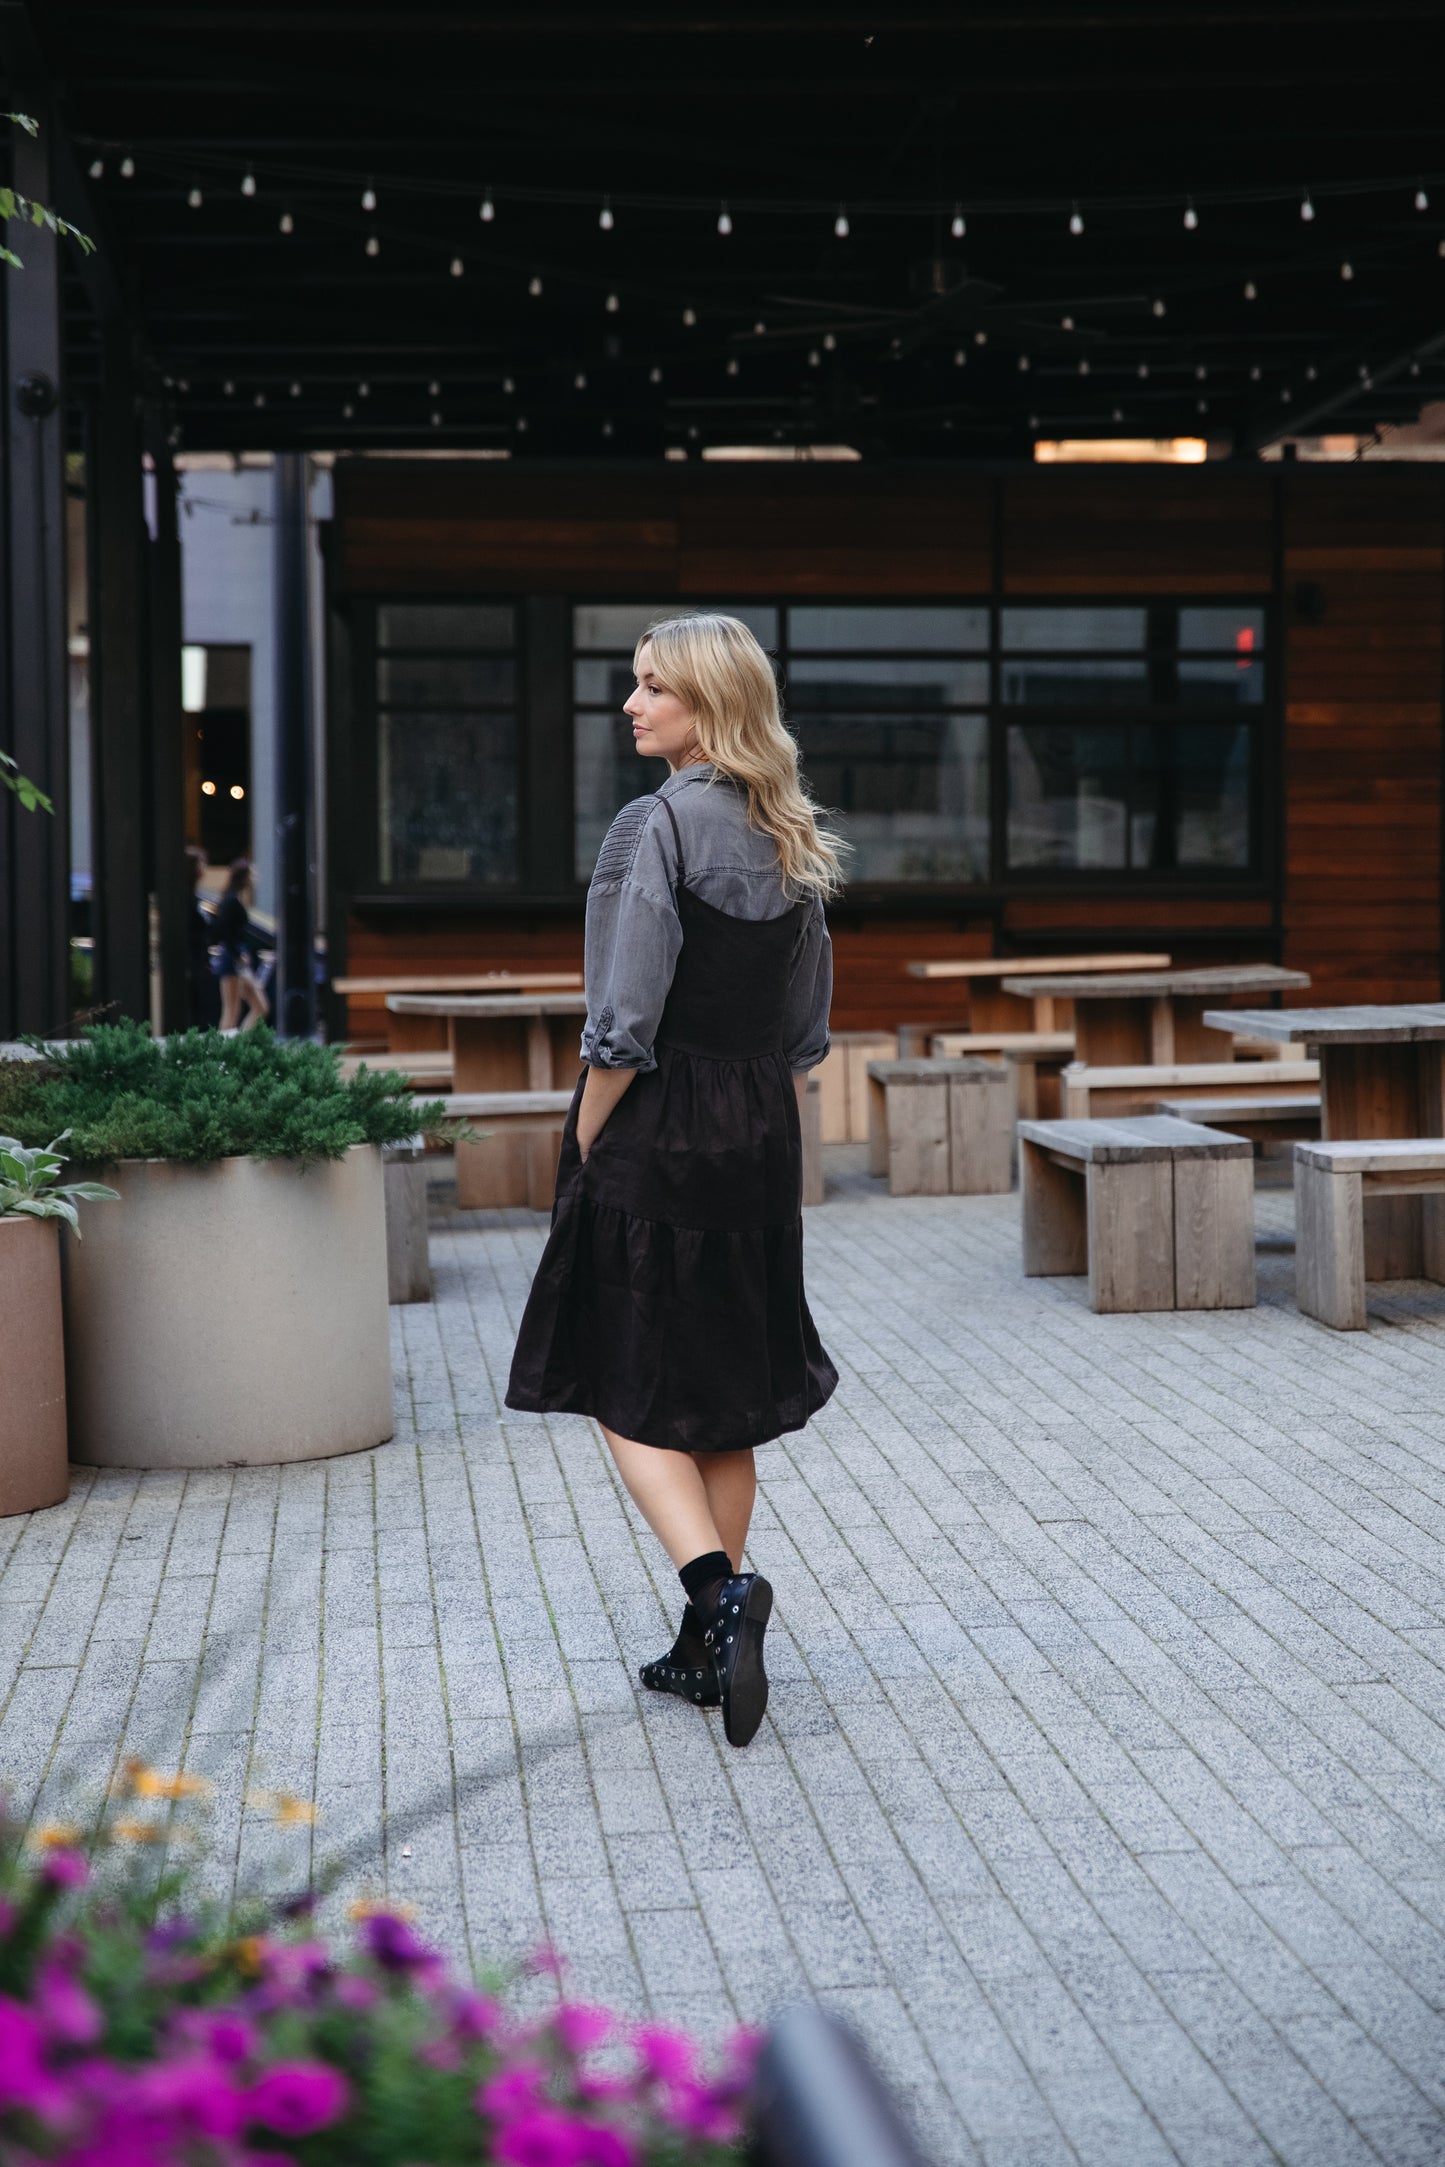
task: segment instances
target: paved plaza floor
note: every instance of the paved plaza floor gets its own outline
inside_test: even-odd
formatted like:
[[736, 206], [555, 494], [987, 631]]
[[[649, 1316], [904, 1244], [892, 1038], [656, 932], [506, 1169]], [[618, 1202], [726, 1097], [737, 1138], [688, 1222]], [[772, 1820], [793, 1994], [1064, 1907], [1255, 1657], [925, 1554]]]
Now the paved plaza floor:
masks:
[[[458, 1213], [436, 1197], [436, 1303], [393, 1312], [399, 1423], [394, 1444], [332, 1463], [192, 1475], [77, 1474], [69, 1505], [0, 1526], [0, 1765], [24, 1808], [49, 1813], [100, 1787], [124, 1751], [215, 1778], [211, 1878], [286, 1889], [339, 1861], [335, 1907], [361, 1889], [405, 1895], [435, 1937], [481, 1962], [557, 1945], [579, 1991], [716, 2032], [807, 1995], [843, 2010], [874, 2047], [938, 2167], [1122, 2167], [1445, 2162], [1445, 1290], [1372, 1289], [1368, 1333], [1335, 1336], [1295, 1312], [1289, 1192], [1260, 1192], [1260, 1307], [1244, 1313], [1095, 1318], [1081, 1282], [1021, 1280], [1018, 1198], [888, 1200], [851, 1153], [834, 1153], [829, 1202], [806, 1215], [810, 1298], [843, 1382], [809, 1430], [765, 1451], [752, 1560], [776, 1585], [771, 1714], [752, 1749], [729, 1751], [717, 1717], [641, 1693], [635, 1666], [665, 1646], [680, 1603], [675, 1577], [621, 1494], [596, 1431], [581, 1418], [505, 1417], [500, 1404], [515, 1325], [545, 1226], [530, 1212]], [[242, 1803], [248, 1786], [288, 1787], [320, 1806], [316, 1826], [279, 1827]]]

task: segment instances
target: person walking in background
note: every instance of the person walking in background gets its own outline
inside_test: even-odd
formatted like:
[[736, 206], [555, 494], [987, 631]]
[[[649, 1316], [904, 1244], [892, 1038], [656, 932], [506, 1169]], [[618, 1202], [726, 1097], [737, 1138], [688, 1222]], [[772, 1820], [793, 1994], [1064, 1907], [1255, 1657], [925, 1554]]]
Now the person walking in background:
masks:
[[208, 1028], [218, 1023], [220, 999], [216, 978], [212, 969], [210, 952], [213, 936], [211, 919], [201, 907], [200, 885], [208, 868], [207, 854], [201, 846], [187, 845], [185, 853], [191, 888], [191, 901], [187, 919], [187, 959], [189, 1023], [192, 1028]]
[[254, 947], [248, 913], [254, 898], [253, 870], [249, 859], [240, 858], [233, 862], [212, 925], [212, 937], [219, 945], [214, 967], [221, 989], [221, 1030], [234, 1031], [238, 1026], [243, 1004], [249, 1009], [241, 1029], [248, 1029], [269, 1016], [267, 996], [256, 978]]
[[798, 776], [797, 747], [783, 725], [773, 667], [748, 628], [732, 617], [699, 614], [654, 624], [635, 651], [636, 690], [626, 704], [638, 753], [667, 761], [669, 780], [619, 813], [603, 844], [587, 899], [585, 1066], [565, 1126], [551, 1230], [521, 1321], [506, 1400], [509, 1408], [583, 1413], [597, 1419], [630, 1496], [678, 1570], [687, 1601], [674, 1647], [640, 1670], [644, 1686], [722, 1710], [728, 1742], [745, 1746], [762, 1722], [768, 1693], [763, 1641], [774, 1598], [769, 1582], [742, 1566], [756, 1488], [754, 1447], [804, 1426], [838, 1382], [811, 1318], [803, 1291], [800, 1110], [808, 1072], [827, 1052], [832, 959], [822, 902], [838, 885], [841, 844], [821, 829]]

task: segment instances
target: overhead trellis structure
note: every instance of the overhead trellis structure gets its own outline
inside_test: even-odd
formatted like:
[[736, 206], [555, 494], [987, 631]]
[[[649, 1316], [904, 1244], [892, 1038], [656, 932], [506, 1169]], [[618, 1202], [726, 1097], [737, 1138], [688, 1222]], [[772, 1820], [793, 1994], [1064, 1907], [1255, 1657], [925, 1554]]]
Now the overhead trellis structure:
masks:
[[722, 445], [850, 445], [867, 457], [1013, 457], [1039, 436], [1210, 436], [1250, 451], [1305, 428], [1360, 432], [1409, 418], [1445, 387], [1445, 169], [1430, 48], [1435, 1], [1120, 4], [1082, 11], [1031, 0], [992, 10], [635, 9], [146, 5], [54, 0], [35, 25], [60, 94], [82, 201], [57, 207], [113, 246], [173, 443], [190, 448], [428, 446], [504, 450], [515, 456], [650, 456]]

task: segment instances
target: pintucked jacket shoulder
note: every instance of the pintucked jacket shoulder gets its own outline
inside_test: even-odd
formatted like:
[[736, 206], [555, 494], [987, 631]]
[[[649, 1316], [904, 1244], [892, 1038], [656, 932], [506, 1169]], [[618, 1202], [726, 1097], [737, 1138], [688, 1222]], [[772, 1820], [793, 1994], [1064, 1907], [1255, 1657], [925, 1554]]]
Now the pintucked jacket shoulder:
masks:
[[[659, 791], [623, 806], [604, 839], [587, 897], [585, 966], [588, 1010], [581, 1057], [592, 1066], [654, 1069], [654, 1041], [681, 948], [682, 934], [674, 892], [679, 869], [675, 818], [682, 841], [684, 875], [688, 889], [716, 908], [750, 921], [778, 917], [793, 905], [780, 874], [773, 839], [748, 824], [746, 791], [704, 764], [669, 777]], [[796, 1071], [813, 1067], [827, 1053], [832, 974], [831, 951], [821, 899], [814, 896], [801, 920], [790, 973], [785, 1031], [786, 1058]]]

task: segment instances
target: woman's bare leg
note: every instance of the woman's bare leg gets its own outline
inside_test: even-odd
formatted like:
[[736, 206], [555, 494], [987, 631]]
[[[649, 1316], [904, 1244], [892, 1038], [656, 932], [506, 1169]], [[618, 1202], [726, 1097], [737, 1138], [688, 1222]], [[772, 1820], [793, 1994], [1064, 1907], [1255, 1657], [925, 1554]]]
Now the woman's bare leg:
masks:
[[251, 1011], [241, 1029], [247, 1029], [264, 1020], [269, 1015], [269, 1005], [264, 991], [251, 973], [243, 971], [238, 982]]
[[708, 1489], [696, 1459], [687, 1452], [661, 1449], [621, 1437], [600, 1424], [630, 1497], [678, 1569], [702, 1555], [727, 1548], [711, 1511]]
[[239, 979], [232, 974], [220, 980], [221, 1005], [220, 1030], [235, 1030], [239, 1015], [241, 1003], [241, 989]]
[[751, 1449], [693, 1455], [702, 1478], [712, 1518], [721, 1538], [719, 1546], [726, 1551], [736, 1572], [741, 1572], [743, 1554], [756, 1496], [755, 1457]]

